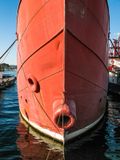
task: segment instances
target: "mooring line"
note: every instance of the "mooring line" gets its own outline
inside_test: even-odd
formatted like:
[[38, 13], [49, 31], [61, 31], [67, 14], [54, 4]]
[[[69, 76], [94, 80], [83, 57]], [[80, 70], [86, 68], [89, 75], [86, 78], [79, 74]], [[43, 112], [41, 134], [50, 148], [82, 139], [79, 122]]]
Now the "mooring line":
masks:
[[0, 55], [0, 59], [2, 59], [6, 54], [9, 55], [7, 54], [8, 52], [13, 46], [17, 40], [16, 38], [12, 43], [2, 55], [1, 57]]

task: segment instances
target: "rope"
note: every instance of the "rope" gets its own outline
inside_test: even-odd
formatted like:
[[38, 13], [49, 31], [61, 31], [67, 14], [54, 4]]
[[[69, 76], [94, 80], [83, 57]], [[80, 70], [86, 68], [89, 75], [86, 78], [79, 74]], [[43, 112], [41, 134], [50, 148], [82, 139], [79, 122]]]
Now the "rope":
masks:
[[1, 57], [0, 55], [0, 59], [1, 59], [5, 56], [15, 43], [17, 40], [16, 38], [13, 42], [8, 48], [2, 55]]
[[2, 64], [3, 63], [10, 52], [11, 51], [11, 47], [8, 52], [6, 54], [4, 58], [0, 63]]

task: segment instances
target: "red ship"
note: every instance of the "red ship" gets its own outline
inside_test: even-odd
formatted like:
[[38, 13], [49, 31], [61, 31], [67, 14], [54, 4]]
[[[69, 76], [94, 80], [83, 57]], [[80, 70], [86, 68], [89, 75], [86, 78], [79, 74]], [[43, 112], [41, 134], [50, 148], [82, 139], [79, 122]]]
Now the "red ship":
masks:
[[109, 20], [109, 14], [107, 0], [102, 0], [98, 1], [94, 0], [89, 1], [87, 0], [42, 0], [21, 0], [19, 4], [17, 24], [18, 52], [18, 72], [17, 77], [18, 91], [18, 95], [20, 108], [20, 112], [23, 118], [30, 125], [38, 131], [43, 133], [63, 143], [74, 138], [90, 129], [100, 121], [104, 114], [107, 94], [108, 76], [107, 61], [108, 63], [108, 42]]

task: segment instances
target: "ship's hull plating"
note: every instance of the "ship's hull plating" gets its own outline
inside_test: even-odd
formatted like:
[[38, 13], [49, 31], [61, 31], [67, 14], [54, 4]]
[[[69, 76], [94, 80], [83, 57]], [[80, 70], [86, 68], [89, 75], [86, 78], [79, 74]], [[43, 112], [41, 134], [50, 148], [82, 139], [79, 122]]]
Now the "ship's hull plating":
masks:
[[36, 2], [25, 0], [20, 2], [18, 13], [17, 33], [18, 37], [18, 77], [17, 77], [20, 111], [24, 119], [32, 126], [41, 132], [46, 134], [62, 142], [69, 140], [85, 132], [96, 124], [97, 124], [104, 114], [106, 101], [107, 91], [108, 72], [106, 67], [107, 63], [107, 41], [109, 25], [109, 19], [107, 2], [105, 0], [97, 1], [93, 0], [89, 2], [80, 0], [47, 0], [36, 0]]

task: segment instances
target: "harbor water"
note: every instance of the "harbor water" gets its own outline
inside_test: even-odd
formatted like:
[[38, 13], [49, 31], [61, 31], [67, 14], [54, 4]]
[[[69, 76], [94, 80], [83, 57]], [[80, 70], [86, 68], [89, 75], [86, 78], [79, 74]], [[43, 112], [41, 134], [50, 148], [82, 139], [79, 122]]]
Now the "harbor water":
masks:
[[55, 141], [51, 142], [51, 140], [39, 136], [33, 136], [31, 133], [30, 128], [26, 127], [20, 119], [19, 110], [18, 100], [17, 95], [17, 88], [15, 83], [14, 85], [1, 91], [0, 92], [0, 160], [47, 160], [64, 160], [62, 159], [71, 160], [120, 160], [120, 103], [119, 99], [115, 100], [108, 97], [108, 108], [105, 116], [101, 122], [92, 130], [88, 133], [84, 135], [65, 145], [65, 150], [63, 153], [63, 148], [54, 142]]

